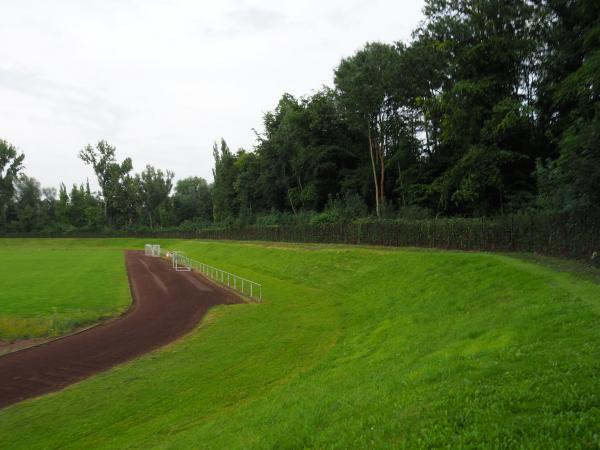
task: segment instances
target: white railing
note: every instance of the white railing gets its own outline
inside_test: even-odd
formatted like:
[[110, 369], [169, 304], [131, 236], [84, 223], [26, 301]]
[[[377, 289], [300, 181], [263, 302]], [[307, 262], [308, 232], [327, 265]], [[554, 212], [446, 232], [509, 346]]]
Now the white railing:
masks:
[[175, 268], [181, 268], [185, 267], [195, 271], [236, 291], [258, 302], [262, 302], [262, 285], [253, 281], [247, 279], [226, 271], [190, 258], [186, 256], [181, 252], [177, 251], [163, 251], [164, 256], [172, 260]]

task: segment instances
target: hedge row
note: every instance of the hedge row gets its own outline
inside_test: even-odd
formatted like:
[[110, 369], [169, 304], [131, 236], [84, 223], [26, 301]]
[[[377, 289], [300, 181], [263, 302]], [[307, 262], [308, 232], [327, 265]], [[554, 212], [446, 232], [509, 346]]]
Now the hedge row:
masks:
[[329, 243], [439, 248], [445, 249], [541, 253], [546, 255], [589, 260], [597, 253], [600, 260], [600, 210], [587, 210], [558, 214], [517, 215], [494, 218], [463, 218], [395, 221], [383, 221], [367, 223], [333, 224], [298, 226], [251, 227], [222, 229], [208, 229], [186, 232], [161, 230], [152, 232], [123, 231], [52, 233], [26, 233], [3, 235], [9, 237], [147, 237], [234, 240], [251, 240], [312, 243]]
[[313, 226], [260, 228], [254, 227], [238, 229], [204, 230], [196, 233], [194, 237], [206, 239], [223, 239], [326, 243], [361, 244], [406, 247], [420, 247], [449, 249], [518, 252], [531, 252], [554, 256], [583, 259], [590, 259], [595, 252], [600, 253], [600, 214], [586, 213], [579, 214], [566, 214], [527, 216], [521, 215], [490, 219], [444, 219], [409, 221], [379, 222], [360, 224], [333, 224]]

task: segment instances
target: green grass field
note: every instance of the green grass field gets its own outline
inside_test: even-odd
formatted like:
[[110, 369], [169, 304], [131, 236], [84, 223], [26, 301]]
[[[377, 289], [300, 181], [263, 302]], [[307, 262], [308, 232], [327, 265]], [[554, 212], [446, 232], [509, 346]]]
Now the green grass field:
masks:
[[72, 330], [118, 314], [128, 307], [131, 301], [122, 250], [117, 249], [61, 248], [60, 244], [55, 246], [44, 240], [42, 245], [29, 244], [24, 246], [22, 241], [0, 240], [0, 341], [12, 341], [20, 339], [56, 336]]
[[[598, 448], [600, 437], [600, 285], [593, 279], [500, 255], [328, 246], [170, 241], [162, 246], [186, 251], [188, 255], [263, 283], [265, 303], [215, 307], [196, 331], [172, 345], [59, 392], [0, 410], [0, 447], [31, 449], [66, 448], [421, 448], [425, 447], [474, 448]], [[70, 247], [71, 251], [143, 247], [143, 240], [47, 241], [40, 245], [37, 241], [13, 241], [12, 246]]]

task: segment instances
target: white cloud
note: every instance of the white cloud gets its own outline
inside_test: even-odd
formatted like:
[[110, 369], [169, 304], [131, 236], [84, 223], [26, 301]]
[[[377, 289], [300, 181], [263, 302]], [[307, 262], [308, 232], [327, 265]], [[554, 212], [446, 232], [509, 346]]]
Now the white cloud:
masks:
[[130, 1], [23, 0], [0, 3], [0, 138], [5, 138], [25, 152], [27, 172], [46, 185], [80, 182], [93, 175], [76, 156], [84, 145], [105, 139], [117, 146], [119, 158], [132, 156], [136, 171], [148, 164], [173, 170], [178, 177], [198, 175], [211, 179], [212, 142], [223, 135], [232, 148], [251, 148], [254, 143], [253, 128], [260, 128], [263, 113], [273, 108], [283, 92], [304, 96], [324, 84], [331, 84], [333, 70], [341, 58], [352, 53], [368, 41], [380, 40], [389, 42], [408, 39], [421, 18], [422, 3], [387, 1], [239, 1]]

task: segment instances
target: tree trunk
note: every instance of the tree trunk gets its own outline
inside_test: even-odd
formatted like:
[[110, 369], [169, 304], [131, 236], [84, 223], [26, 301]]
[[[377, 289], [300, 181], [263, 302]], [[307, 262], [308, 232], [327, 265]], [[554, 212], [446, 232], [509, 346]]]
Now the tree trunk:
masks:
[[380, 198], [380, 209], [383, 210], [385, 209], [385, 192], [384, 188], [385, 176], [385, 168], [384, 155], [380, 144], [378, 151], [379, 158], [380, 164], [380, 180], [379, 178], [380, 186], [379, 190]]
[[303, 198], [304, 198], [303, 193], [303, 185], [302, 185], [300, 177], [298, 175], [296, 176], [300, 190], [300, 196], [301, 208], [304, 209], [305, 207], [304, 201]]
[[400, 186], [400, 192], [402, 204], [402, 207], [406, 207], [406, 202], [404, 190], [404, 185], [400, 163], [398, 160], [397, 164], [398, 170], [398, 174]]
[[[385, 212], [385, 171], [384, 150], [386, 147], [386, 138], [381, 130], [379, 130], [378, 138], [376, 142], [376, 153], [379, 163], [379, 205], [380, 213]], [[378, 122], [380, 125], [383, 121], [383, 118], [380, 115]]]
[[293, 203], [292, 196], [291, 197], [289, 188], [287, 189], [288, 195], [288, 199], [290, 203], [291, 208], [294, 215], [296, 214], [296, 210]]
[[370, 154], [372, 171], [375, 189], [376, 212], [378, 219], [380, 216], [380, 199], [379, 186], [375, 164], [375, 159], [372, 138], [371, 125], [369, 120], [367, 120], [367, 125], [369, 146], [369, 150]]

